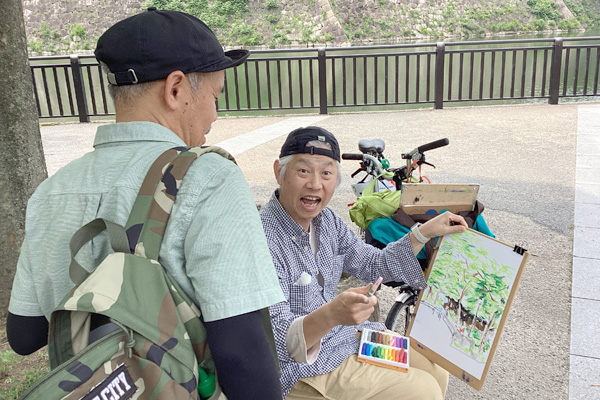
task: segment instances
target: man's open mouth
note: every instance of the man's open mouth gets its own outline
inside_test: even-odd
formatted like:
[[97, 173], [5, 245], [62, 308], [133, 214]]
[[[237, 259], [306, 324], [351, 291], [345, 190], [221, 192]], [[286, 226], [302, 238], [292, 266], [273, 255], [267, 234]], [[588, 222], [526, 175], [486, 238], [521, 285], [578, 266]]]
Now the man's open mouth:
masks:
[[320, 197], [312, 196], [305, 196], [300, 199], [300, 200], [303, 205], [307, 207], [315, 207], [321, 202], [321, 198]]

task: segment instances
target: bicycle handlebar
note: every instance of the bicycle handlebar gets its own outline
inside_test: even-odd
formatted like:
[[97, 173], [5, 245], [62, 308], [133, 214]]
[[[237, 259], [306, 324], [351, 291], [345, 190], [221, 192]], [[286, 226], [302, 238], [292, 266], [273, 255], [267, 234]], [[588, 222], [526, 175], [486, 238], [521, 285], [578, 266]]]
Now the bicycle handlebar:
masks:
[[430, 150], [445, 146], [449, 144], [449, 142], [448, 138], [444, 138], [444, 139], [437, 140], [417, 147], [417, 151], [420, 153]]
[[417, 147], [408, 153], [402, 154], [402, 158], [407, 160], [411, 160], [424, 158], [424, 152], [430, 150], [445, 146], [449, 144], [449, 140], [446, 138], [440, 139]]
[[[402, 154], [402, 159], [408, 160], [406, 167], [392, 169], [387, 169], [387, 171], [393, 172], [403, 179], [409, 179], [412, 173], [414, 163], [418, 161], [419, 166], [420, 164], [425, 162], [425, 157], [424, 152], [445, 146], [449, 144], [448, 138], [443, 138], [417, 147], [408, 153]], [[379, 159], [365, 152], [361, 154], [357, 153], [342, 153], [341, 158], [345, 160], [353, 160], [362, 161], [361, 168], [355, 172], [352, 176], [361, 171], [365, 171], [368, 175], [377, 176], [386, 172], [386, 170]], [[426, 163], [432, 166], [434, 165]]]
[[371, 174], [373, 171], [377, 176], [386, 172], [381, 163], [377, 158], [369, 154], [343, 153], [342, 155], [342, 159], [349, 160], [356, 160], [363, 161], [367, 173]]
[[349, 153], [342, 153], [341, 157], [345, 160], [363, 160], [363, 154]]

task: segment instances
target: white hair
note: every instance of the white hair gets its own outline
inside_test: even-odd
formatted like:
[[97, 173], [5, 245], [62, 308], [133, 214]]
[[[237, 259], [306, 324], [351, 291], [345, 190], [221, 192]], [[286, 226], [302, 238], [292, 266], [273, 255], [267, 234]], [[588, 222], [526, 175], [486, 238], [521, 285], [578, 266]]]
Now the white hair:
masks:
[[[290, 155], [279, 158], [279, 179], [282, 180], [284, 179], [287, 168], [292, 159], [294, 155]], [[342, 179], [341, 172], [341, 166], [339, 161], [335, 160], [337, 168], [336, 187], [340, 185]]]

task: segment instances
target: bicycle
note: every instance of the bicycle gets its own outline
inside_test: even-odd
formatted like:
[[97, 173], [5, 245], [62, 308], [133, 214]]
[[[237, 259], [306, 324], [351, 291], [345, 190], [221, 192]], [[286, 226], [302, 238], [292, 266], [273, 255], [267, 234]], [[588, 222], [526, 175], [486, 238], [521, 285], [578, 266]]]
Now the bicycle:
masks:
[[[356, 160], [361, 161], [361, 167], [351, 174], [352, 179], [359, 173], [365, 171], [367, 175], [357, 184], [352, 184], [353, 189], [358, 198], [362, 195], [362, 191], [368, 182], [364, 182], [370, 175], [374, 179], [378, 177], [381, 183], [375, 187], [387, 189], [400, 190], [403, 183], [408, 182], [422, 182], [425, 180], [430, 183], [429, 179], [425, 176], [420, 175], [418, 179], [414, 178], [413, 173], [419, 166], [419, 171], [423, 164], [436, 168], [434, 165], [425, 161], [425, 152], [431, 150], [445, 146], [449, 144], [449, 140], [445, 138], [419, 146], [407, 153], [403, 153], [401, 157], [406, 160], [406, 165], [398, 168], [390, 168], [389, 162], [385, 157], [383, 153], [385, 149], [385, 142], [381, 139], [375, 139], [371, 140], [361, 139], [358, 144], [361, 154], [351, 153], [342, 153], [342, 159], [349, 160]], [[393, 187], [386, 184], [380, 176], [386, 173], [393, 173]]]
[[[449, 145], [449, 140], [445, 138], [419, 146], [408, 152], [402, 154], [402, 159], [406, 160], [406, 165], [398, 168], [392, 168], [383, 153], [385, 149], [385, 142], [381, 139], [365, 140], [359, 140], [358, 147], [361, 153], [342, 153], [342, 159], [361, 161], [360, 167], [351, 174], [352, 179], [361, 172], [366, 172], [365, 178], [351, 185], [357, 197], [361, 197], [364, 189], [370, 182], [366, 178], [376, 179], [380, 182], [374, 183], [375, 191], [384, 190], [402, 190], [402, 185], [408, 182], [415, 183], [430, 182], [429, 178], [421, 174], [421, 165], [427, 165], [436, 168], [433, 164], [426, 161], [425, 152]], [[403, 282], [388, 282], [384, 285], [397, 288], [398, 294], [385, 319], [385, 324], [388, 329], [404, 334], [414, 313], [414, 309], [420, 292]], [[379, 248], [383, 248], [387, 245], [373, 238], [368, 229], [363, 229], [361, 233], [365, 242]], [[424, 271], [428, 264], [429, 259], [418, 259]], [[419, 173], [418, 178], [413, 175], [418, 169]]]

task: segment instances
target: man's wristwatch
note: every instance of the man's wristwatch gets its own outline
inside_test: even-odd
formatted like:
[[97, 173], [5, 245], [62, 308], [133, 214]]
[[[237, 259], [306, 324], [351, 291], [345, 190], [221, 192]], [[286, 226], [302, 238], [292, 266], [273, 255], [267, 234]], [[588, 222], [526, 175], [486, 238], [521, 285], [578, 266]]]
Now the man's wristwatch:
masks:
[[417, 223], [411, 227], [411, 231], [416, 239], [420, 242], [420, 243], [425, 244], [431, 239], [426, 237], [420, 232], [419, 227], [423, 224], [419, 223]]

